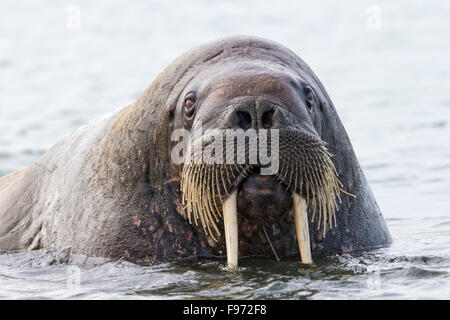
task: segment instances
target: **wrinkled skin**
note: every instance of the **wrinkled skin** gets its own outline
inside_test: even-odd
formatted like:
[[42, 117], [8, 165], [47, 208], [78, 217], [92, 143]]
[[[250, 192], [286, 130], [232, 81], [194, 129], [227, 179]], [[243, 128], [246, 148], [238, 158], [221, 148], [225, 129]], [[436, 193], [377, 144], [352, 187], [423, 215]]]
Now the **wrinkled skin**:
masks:
[[[306, 64], [291, 51], [274, 42], [252, 37], [233, 37], [202, 45], [183, 54], [164, 70], [132, 105], [92, 123], [60, 142], [29, 168], [0, 179], [0, 250], [72, 247], [77, 253], [115, 258], [125, 257], [136, 261], [157, 262], [186, 258], [222, 256], [226, 253], [223, 233], [215, 242], [201, 227], [189, 223], [181, 204], [180, 183], [182, 165], [172, 163], [170, 153], [177, 141], [171, 141], [171, 133], [178, 128], [190, 129], [202, 123], [203, 128], [255, 128], [287, 128], [303, 130], [326, 142], [344, 189], [357, 197], [341, 194], [342, 201], [336, 214], [337, 226], [327, 233], [325, 238], [315, 222], [310, 223], [311, 246], [313, 255], [347, 253], [377, 248], [391, 244], [389, 232], [334, 107], [323, 86]], [[291, 193], [271, 176], [260, 176], [257, 170], [238, 184], [239, 240], [239, 256], [273, 255], [262, 229], [264, 224], [279, 257], [299, 255], [292, 213]], [[193, 109], [186, 114], [185, 99], [193, 94], [195, 98]]]

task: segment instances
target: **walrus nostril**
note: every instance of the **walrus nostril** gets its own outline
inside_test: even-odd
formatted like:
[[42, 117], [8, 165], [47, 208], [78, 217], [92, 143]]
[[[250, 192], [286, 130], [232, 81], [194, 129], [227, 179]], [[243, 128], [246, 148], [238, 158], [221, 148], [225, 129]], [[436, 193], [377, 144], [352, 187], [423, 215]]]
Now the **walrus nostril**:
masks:
[[239, 127], [243, 129], [250, 129], [252, 126], [252, 118], [250, 114], [246, 111], [238, 111], [236, 112], [237, 118], [237, 122]]
[[266, 129], [272, 128], [273, 124], [273, 120], [274, 110], [272, 109], [265, 112], [264, 113], [261, 120], [262, 122], [262, 126], [265, 130]]

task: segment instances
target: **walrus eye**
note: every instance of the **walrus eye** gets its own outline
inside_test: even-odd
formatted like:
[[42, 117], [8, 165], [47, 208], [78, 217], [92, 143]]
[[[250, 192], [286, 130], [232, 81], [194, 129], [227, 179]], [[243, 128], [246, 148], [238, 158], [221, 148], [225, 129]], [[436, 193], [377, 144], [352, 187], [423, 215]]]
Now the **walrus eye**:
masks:
[[304, 90], [308, 107], [311, 109], [313, 104], [313, 92], [312, 90], [308, 85]]
[[187, 117], [191, 117], [192, 116], [195, 109], [195, 104], [196, 98], [194, 93], [189, 93], [185, 98], [185, 113]]

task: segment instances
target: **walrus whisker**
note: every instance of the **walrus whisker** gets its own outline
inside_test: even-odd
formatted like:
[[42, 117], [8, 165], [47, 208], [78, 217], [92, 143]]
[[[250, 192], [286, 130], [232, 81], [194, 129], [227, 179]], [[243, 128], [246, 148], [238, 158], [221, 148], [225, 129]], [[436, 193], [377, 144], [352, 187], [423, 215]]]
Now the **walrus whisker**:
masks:
[[280, 260], [277, 254], [267, 233], [264, 225], [263, 224], [262, 228], [265, 235], [268, 241], [269, 245], [273, 252], [275, 256], [277, 262], [280, 262]]
[[356, 195], [350, 193], [341, 188], [338, 188], [340, 192], [344, 193], [345, 194], [354, 198], [356, 198]]
[[228, 166], [225, 166], [226, 176], [227, 180], [229, 184], [230, 186], [231, 184], [230, 175], [228, 170]]
[[[282, 166], [285, 168], [284, 175], [282, 179], [284, 181], [286, 177], [288, 170], [288, 165], [284, 165], [286, 166]], [[284, 160], [283, 163], [286, 163]]]
[[[218, 180], [217, 173], [217, 169], [214, 165], [212, 168], [214, 172], [213, 179], [215, 180], [212, 182], [212, 186], [213, 194], [212, 196], [214, 204], [214, 208], [218, 208], [218, 206], [216, 202], [216, 188], [217, 186], [217, 190], [219, 185], [217, 181]], [[220, 215], [218, 211], [215, 212], [217, 212], [217, 216], [215, 213], [216, 222], [219, 222], [219, 215]], [[218, 192], [220, 193], [219, 189]]]
[[291, 183], [293, 170], [291, 168], [289, 163], [288, 165], [289, 169], [288, 169], [290, 173], [289, 179], [287, 185], [285, 189], [286, 191], [289, 190]]
[[223, 173], [223, 169], [224, 171], [223, 166], [220, 170], [220, 175], [222, 183], [222, 184], [224, 191], [227, 196], [229, 195], [228, 192], [225, 181]]
[[[211, 221], [213, 222], [213, 217], [217, 218], [214, 211], [215, 211], [212, 205], [211, 197], [213, 197], [214, 196], [209, 196], [210, 195], [210, 186], [211, 174], [207, 174], [208, 183], [206, 184], [205, 184], [204, 188], [206, 188], [206, 193], [208, 196], [206, 198], [207, 211], [206, 211], [208, 219], [208, 229], [212, 238], [216, 241], [217, 241], [211, 231], [210, 226], [212, 224], [212, 225], [215, 230], [217, 235], [221, 235], [218, 229], [216, 224], [214, 223], [210, 223]], [[210, 172], [211, 167], [208, 167], [208, 172]]]
[[[294, 179], [295, 184], [294, 185], [294, 190], [297, 190], [297, 179]], [[297, 172], [298, 168], [297, 166], [293, 166], [295, 167], [295, 176], [297, 176]], [[302, 194], [301, 192], [300, 190], [300, 194]]]
[[[220, 233], [217, 228], [217, 227], [216, 223], [210, 223], [213, 222], [212, 214], [210, 190], [210, 186], [209, 182], [211, 174], [205, 174], [203, 175], [202, 186], [203, 184], [202, 191], [202, 196], [201, 198], [204, 203], [203, 207], [206, 208], [204, 216], [205, 222], [208, 229], [209, 233], [214, 240], [217, 241], [214, 236], [211, 230], [211, 224], [219, 236], [221, 234]], [[209, 166], [208, 166], [204, 164], [202, 168], [204, 172], [209, 170]]]

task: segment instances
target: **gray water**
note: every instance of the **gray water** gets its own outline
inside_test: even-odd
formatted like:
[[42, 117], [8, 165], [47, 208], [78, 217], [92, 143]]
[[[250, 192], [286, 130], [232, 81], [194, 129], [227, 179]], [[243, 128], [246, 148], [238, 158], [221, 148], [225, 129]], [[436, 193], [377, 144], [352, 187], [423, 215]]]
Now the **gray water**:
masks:
[[343, 299], [414, 299], [421, 298], [450, 299], [450, 174], [450, 4], [443, 1], [328, 1], [300, 3], [279, 0], [275, 2], [190, 0], [182, 2], [146, 1], [33, 1], [2, 0], [0, 7], [0, 176], [28, 166], [60, 139], [87, 122], [133, 101], [171, 60], [190, 47], [220, 37], [236, 34], [258, 35], [284, 44], [303, 58], [321, 79], [332, 98], [392, 233], [395, 242], [392, 247], [357, 255], [343, 255], [317, 259], [312, 267], [305, 266], [294, 260], [277, 263], [268, 259], [242, 259], [240, 269], [232, 274], [222, 269], [224, 261], [204, 260], [148, 266], [138, 266], [125, 261], [116, 262], [71, 254], [70, 250], [21, 252], [0, 252], [0, 298], [118, 298], [175, 299], [184, 298]]

